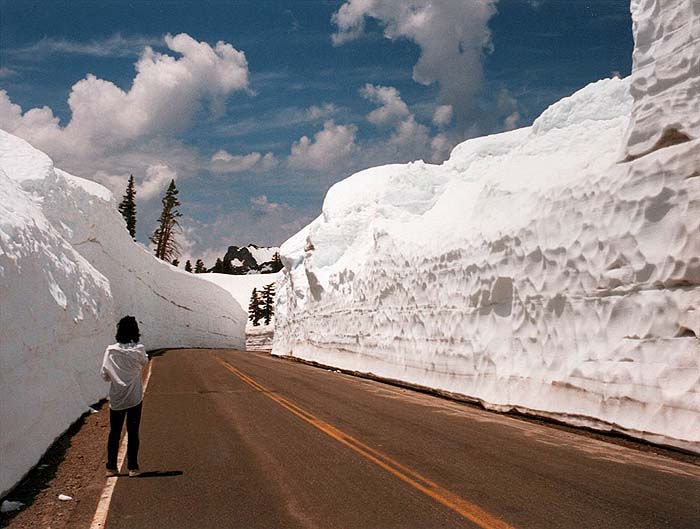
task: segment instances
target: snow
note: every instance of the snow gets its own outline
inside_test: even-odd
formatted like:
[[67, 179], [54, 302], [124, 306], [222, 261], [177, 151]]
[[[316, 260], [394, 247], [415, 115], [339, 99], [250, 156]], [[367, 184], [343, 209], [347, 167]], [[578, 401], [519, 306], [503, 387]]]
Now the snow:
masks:
[[268, 262], [272, 261], [274, 254], [279, 251], [279, 247], [258, 247], [254, 245], [248, 245], [247, 247], [253, 257], [258, 265]]
[[11, 512], [21, 509], [24, 505], [23, 503], [18, 501], [4, 500], [0, 506], [0, 512], [4, 513]]
[[[270, 274], [236, 275], [212, 273], [197, 274], [198, 277], [214, 283], [229, 292], [232, 297], [243, 307], [247, 308], [250, 301], [253, 289], [257, 288], [259, 292], [268, 284], [275, 283], [279, 280], [281, 273]], [[261, 324], [254, 327], [250, 321], [246, 325], [246, 350], [253, 351], [270, 351], [272, 347], [272, 340], [274, 333], [274, 317], [268, 326]]]
[[[463, 142], [454, 149], [449, 160], [440, 166], [418, 162], [365, 169], [329, 189], [320, 217], [280, 247], [284, 269], [279, 283], [273, 355], [292, 355], [330, 365], [463, 394], [497, 410], [514, 409], [575, 424], [615, 431], [700, 452], [700, 151], [699, 138], [622, 162], [631, 127], [654, 128], [638, 118], [643, 95], [635, 73], [631, 79], [606, 79], [590, 85], [548, 108], [531, 127]], [[637, 33], [635, 57], [645, 52], [647, 34]], [[650, 19], [664, 27], [665, 15]], [[693, 53], [692, 45], [677, 54]], [[692, 104], [678, 100], [678, 109]]]
[[54, 168], [50, 158], [15, 136], [0, 131], [0, 296], [3, 305], [0, 314], [0, 425], [0, 454], [0, 496], [10, 489], [39, 459], [48, 446], [93, 403], [104, 397], [108, 387], [98, 375], [105, 346], [113, 342], [116, 321], [125, 314], [135, 315], [139, 321], [144, 342], [149, 349], [168, 347], [243, 347], [246, 315], [226, 291], [154, 258], [151, 252], [131, 239], [108, 189]]
[[634, 107], [624, 150], [626, 156], [639, 156], [658, 147], [666, 131], [676, 131], [691, 139], [700, 139], [700, 36], [700, 0], [632, 0], [632, 13], [636, 45], [634, 50], [631, 92], [634, 98]]
[[281, 274], [261, 274], [239, 275], [212, 273], [205, 273], [203, 274], [196, 274], [197, 277], [213, 283], [224, 289], [234, 298], [237, 303], [247, 311], [253, 289], [257, 288], [259, 292], [266, 285], [277, 282]]

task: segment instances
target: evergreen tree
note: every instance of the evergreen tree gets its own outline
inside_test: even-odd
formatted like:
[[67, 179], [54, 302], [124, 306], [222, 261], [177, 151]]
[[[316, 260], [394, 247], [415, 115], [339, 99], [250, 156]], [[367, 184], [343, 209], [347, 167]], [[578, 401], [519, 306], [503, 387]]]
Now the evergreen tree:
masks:
[[180, 203], [177, 197], [178, 193], [174, 180], [172, 179], [162, 200], [163, 208], [162, 212], [158, 220], [158, 227], [150, 238], [151, 242], [156, 245], [155, 251], [156, 257], [168, 261], [178, 256], [180, 249], [175, 237], [176, 232], [180, 227], [177, 219], [183, 215], [177, 209]]
[[176, 258], [172, 260], [171, 264], [174, 266], [179, 267], [179, 259]]
[[248, 318], [253, 324], [253, 326], [259, 326], [259, 321], [261, 316], [260, 311], [260, 295], [255, 287], [252, 292], [248, 310], [249, 314]]
[[223, 273], [224, 269], [224, 267], [223, 262], [221, 258], [217, 258], [216, 262], [212, 270], [212, 272], [219, 273]]
[[125, 194], [121, 203], [119, 204], [118, 209], [124, 218], [125, 220], [127, 229], [133, 240], [135, 240], [136, 222], [136, 208], [135, 199], [136, 193], [134, 179], [133, 175], [130, 175]]
[[272, 318], [274, 314], [274, 306], [275, 286], [275, 282], [264, 286], [261, 298], [262, 306], [262, 316], [264, 319], [264, 324], [269, 325]]
[[275, 252], [272, 259], [272, 266], [271, 273], [275, 273], [280, 271], [283, 267], [283, 264], [281, 260], [279, 252]]
[[184, 270], [187, 272], [188, 272], [192, 273], [193, 271], [192, 267], [191, 262], [190, 260], [187, 260], [185, 264]]
[[222, 273], [229, 274], [234, 274], [234, 270], [230, 260], [224, 260], [222, 264]]
[[195, 266], [194, 273], [204, 273], [206, 272], [206, 268], [202, 259], [197, 259]]

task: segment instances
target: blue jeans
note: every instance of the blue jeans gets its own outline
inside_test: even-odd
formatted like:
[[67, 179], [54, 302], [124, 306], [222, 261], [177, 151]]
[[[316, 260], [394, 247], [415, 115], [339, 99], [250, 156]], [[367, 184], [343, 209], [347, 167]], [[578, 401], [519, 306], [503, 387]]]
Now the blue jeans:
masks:
[[110, 407], [110, 430], [108, 440], [108, 454], [106, 468], [112, 470], [117, 470], [117, 461], [119, 446], [124, 419], [126, 418], [126, 422], [128, 438], [127, 457], [129, 470], [138, 470], [139, 429], [142, 407], [142, 402], [137, 405], [123, 410], [112, 410]]

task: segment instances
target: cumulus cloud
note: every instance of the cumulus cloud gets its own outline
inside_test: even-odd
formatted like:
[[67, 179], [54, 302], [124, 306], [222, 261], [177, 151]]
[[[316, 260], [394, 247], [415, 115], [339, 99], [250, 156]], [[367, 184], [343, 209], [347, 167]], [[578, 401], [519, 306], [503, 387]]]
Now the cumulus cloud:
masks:
[[426, 86], [437, 82], [440, 87], [440, 99], [443, 104], [452, 106], [457, 120], [464, 121], [480, 89], [483, 78], [481, 60], [484, 50], [490, 47], [490, 32], [487, 23], [495, 13], [496, 0], [444, 0], [439, 2], [431, 0], [347, 0], [333, 16], [332, 21], [338, 28], [332, 39], [334, 44], [339, 45], [363, 35], [366, 18], [373, 18], [383, 25], [385, 37], [393, 40], [403, 38], [411, 40], [421, 48], [420, 56], [413, 69], [413, 80]]
[[518, 128], [520, 122], [521, 116], [518, 111], [514, 111], [514, 112], [507, 116], [504, 121], [503, 126], [504, 126], [504, 130], [509, 131]]
[[12, 104], [6, 92], [0, 92], [0, 112], [3, 118], [3, 128], [26, 139], [58, 160], [72, 156], [94, 156], [144, 138], [173, 135], [190, 125], [195, 115], [206, 101], [214, 108], [221, 105], [224, 98], [234, 91], [248, 89], [249, 77], [248, 66], [244, 53], [221, 41], [214, 46], [196, 40], [186, 34], [165, 35], [165, 43], [169, 49], [181, 55], [177, 57], [157, 52], [147, 45], [136, 64], [137, 73], [129, 90], [124, 91], [113, 83], [89, 74], [72, 87], [68, 100], [72, 119], [62, 128], [49, 107], [31, 109], [23, 114], [18, 106]]
[[390, 87], [374, 85], [368, 83], [360, 89], [360, 94], [365, 98], [380, 106], [367, 115], [368, 122], [378, 126], [389, 126], [394, 125], [401, 120], [406, 118], [411, 114], [405, 102], [401, 99], [399, 91], [395, 87]]
[[214, 172], [219, 173], [233, 173], [254, 170], [269, 170], [275, 167], [279, 163], [273, 153], [267, 153], [263, 156], [260, 152], [254, 152], [244, 155], [233, 155], [222, 149], [218, 151], [212, 156], [210, 169]]
[[170, 181], [177, 178], [177, 172], [165, 164], [152, 165], [147, 168], [145, 177], [137, 188], [137, 195], [139, 199], [147, 201], [160, 196], [164, 193]]
[[279, 203], [269, 201], [266, 195], [259, 195], [261, 196], [252, 197], [250, 200], [251, 207], [253, 211], [263, 213], [270, 213], [275, 211], [281, 208], [283, 206]]
[[451, 105], [438, 105], [433, 114], [432, 120], [435, 125], [439, 127], [444, 127], [448, 125], [452, 121], [453, 113], [453, 109]]
[[302, 136], [297, 142], [293, 143], [288, 160], [290, 167], [300, 169], [309, 169], [319, 171], [337, 167], [346, 163], [355, 152], [357, 148], [355, 141], [357, 128], [354, 124], [338, 125], [330, 120], [324, 123], [323, 129], [315, 133], [313, 140], [306, 136]]

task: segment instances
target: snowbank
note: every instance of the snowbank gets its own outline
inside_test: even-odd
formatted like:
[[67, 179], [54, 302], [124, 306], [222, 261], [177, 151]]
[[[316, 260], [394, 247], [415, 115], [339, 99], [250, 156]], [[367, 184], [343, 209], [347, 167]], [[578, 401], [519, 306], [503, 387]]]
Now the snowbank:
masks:
[[624, 153], [630, 158], [642, 155], [658, 148], [700, 137], [700, 0], [632, 0], [632, 6], [635, 40], [631, 92], [634, 98], [634, 105]]
[[[199, 277], [215, 284], [228, 291], [240, 306], [247, 309], [254, 288], [260, 291], [268, 284], [277, 283], [282, 273], [268, 274], [234, 275], [214, 273], [198, 274]], [[271, 351], [274, 332], [274, 318], [269, 325], [254, 326], [249, 321], [246, 326], [246, 350], [253, 351]]]
[[[273, 355], [295, 355], [326, 364], [464, 394], [496, 409], [516, 409], [576, 424], [614, 430], [700, 452], [700, 243], [700, 140], [694, 139], [620, 164], [620, 153], [626, 150], [631, 112], [637, 112], [642, 95], [629, 93], [629, 80], [611, 79], [594, 83], [549, 108], [528, 128], [468, 141], [454, 148], [450, 159], [439, 167], [420, 162], [373, 168], [354, 175], [329, 189], [321, 216], [281, 246], [284, 273], [279, 285]], [[644, 46], [643, 35], [637, 34], [637, 50]]]
[[51, 159], [22, 140], [0, 130], [0, 296], [3, 305], [0, 314], [0, 454], [0, 495], [9, 489], [34, 465], [51, 442], [93, 403], [106, 395], [107, 387], [98, 375], [104, 347], [113, 341], [115, 322], [124, 314], [136, 315], [141, 325], [144, 342], [149, 349], [185, 346], [242, 347], [244, 342], [245, 313], [225, 291], [154, 258], [151, 253], [131, 240], [109, 190], [54, 168]]

